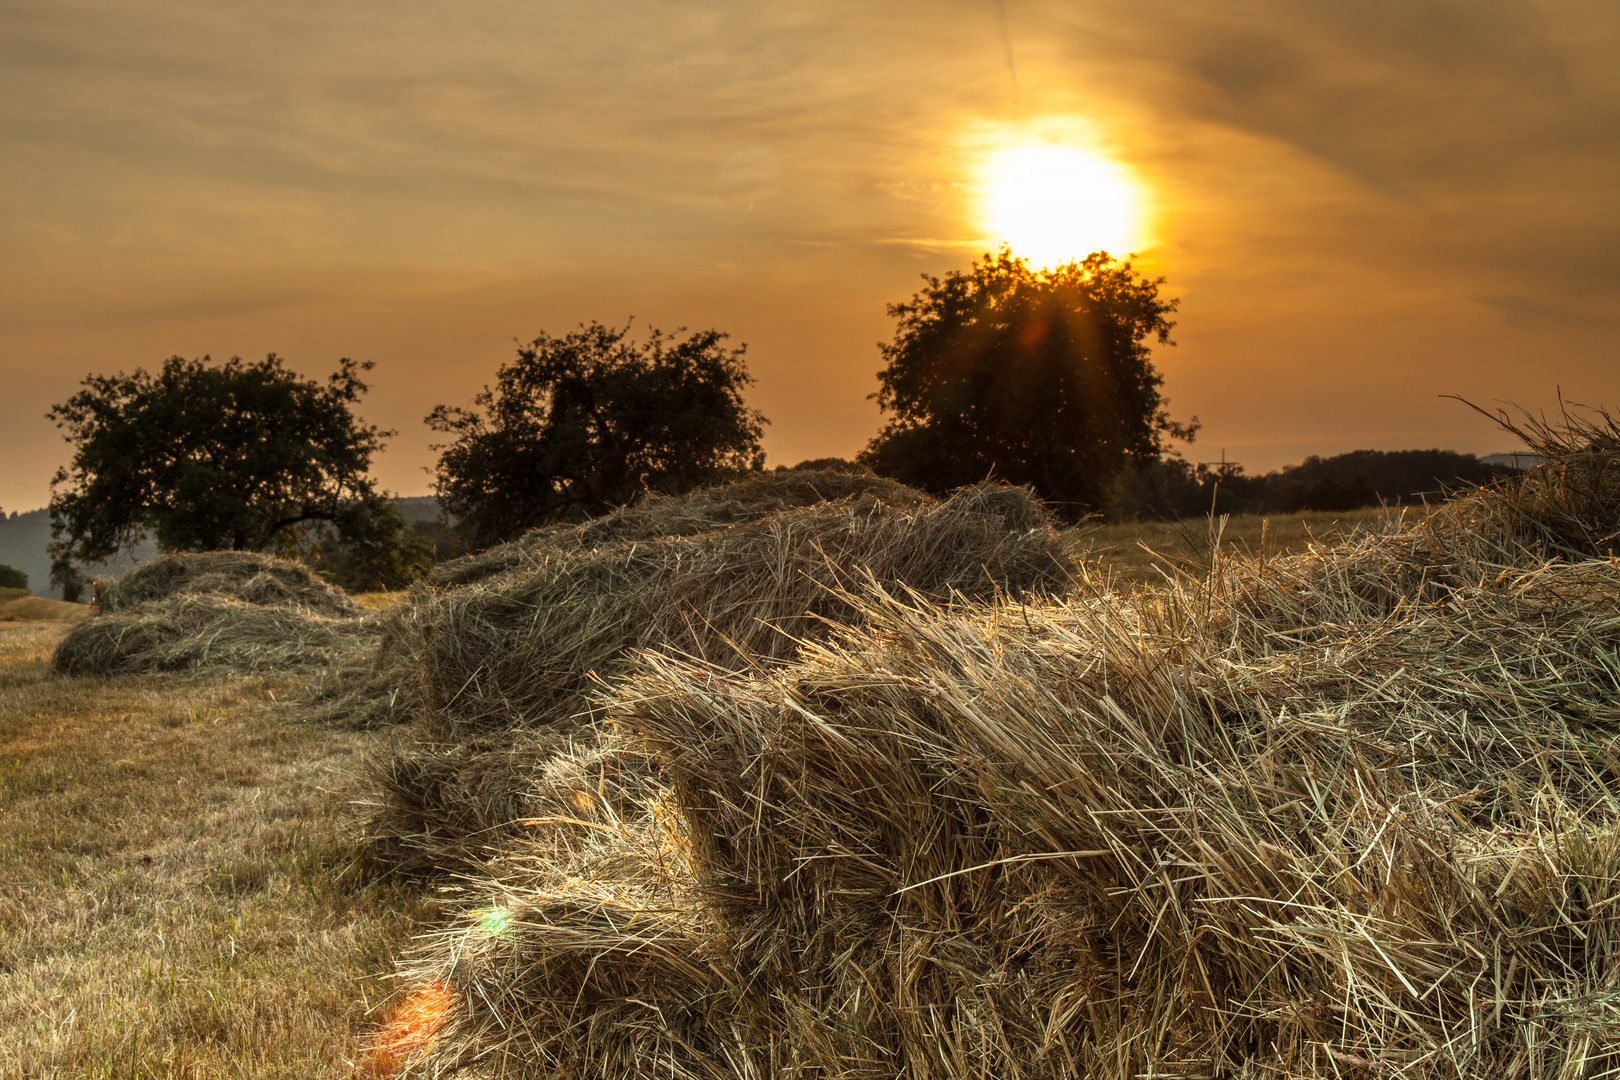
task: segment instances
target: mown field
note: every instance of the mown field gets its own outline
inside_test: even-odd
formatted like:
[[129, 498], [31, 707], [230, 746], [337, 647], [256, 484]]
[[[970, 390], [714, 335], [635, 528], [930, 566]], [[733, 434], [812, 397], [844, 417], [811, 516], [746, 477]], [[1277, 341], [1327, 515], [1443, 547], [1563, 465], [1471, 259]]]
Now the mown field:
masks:
[[1358, 527], [1368, 528], [1391, 519], [1410, 519], [1419, 510], [1374, 508], [1345, 512], [1312, 512], [1276, 516], [1242, 515], [1225, 520], [1195, 519], [1176, 522], [1156, 521], [1082, 525], [1073, 532], [1081, 551], [1100, 562], [1104, 577], [1117, 587], [1163, 583], [1167, 575], [1190, 573], [1196, 576], [1205, 573], [1217, 548], [1226, 555], [1271, 558], [1338, 543]]
[[0, 622], [0, 1077], [125, 1078], [346, 1077], [369, 1006], [391, 991], [383, 980], [392, 953], [432, 911], [415, 892], [366, 879], [346, 828], [352, 764], [375, 736], [312, 726], [277, 703], [291, 691], [290, 679], [176, 675], [52, 678], [45, 663], [64, 623]]
[[[361, 762], [385, 758], [402, 739], [396, 729], [362, 730], [313, 722], [308, 711], [294, 703], [310, 675], [134, 674], [65, 678], [51, 673], [47, 658], [70, 624], [19, 617], [0, 622], [0, 854], [0, 1077], [216, 1078], [233, 1077], [338, 1077], [368, 1074], [363, 1047], [389, 1001], [408, 991], [449, 994], [433, 966], [458, 939], [444, 929], [448, 911], [435, 887], [380, 874], [359, 839], [359, 825], [378, 808], [361, 804], [371, 797]], [[1292, 553], [1331, 548], [1361, 526], [1389, 526], [1382, 510], [1346, 514], [1317, 514], [1160, 524], [1084, 526], [1063, 538], [1098, 570], [1098, 579], [1121, 593], [1135, 593], [1183, 574], [1194, 580], [1214, 565], [1216, 547], [1233, 559], [1270, 562]], [[1246, 917], [1242, 905], [1289, 873], [1339, 876], [1372, 897], [1377, 876], [1360, 868], [1387, 864], [1388, 874], [1418, 874], [1414, 843], [1440, 843], [1429, 835], [1457, 838], [1472, 819], [1437, 825], [1422, 816], [1449, 799], [1484, 798], [1470, 789], [1461, 796], [1436, 786], [1415, 796], [1362, 794], [1358, 778], [1348, 789], [1368, 804], [1352, 806], [1343, 822], [1329, 816], [1321, 821], [1343, 830], [1342, 845], [1355, 861], [1338, 851], [1312, 854], [1308, 849], [1321, 840], [1315, 823], [1296, 834], [1279, 826], [1264, 843], [1247, 838], [1203, 871], [1212, 881], [1224, 873], [1237, 878], [1244, 858], [1262, 860], [1243, 872], [1256, 876], [1233, 894], [1233, 926]], [[1201, 796], [1199, 784], [1220, 795], [1257, 782], [1245, 769], [1265, 771], [1258, 822], [1266, 829], [1304, 818], [1317, 783], [1340, 783], [1338, 773], [1315, 773], [1333, 756], [1288, 758], [1290, 741], [1364, 738], [1347, 723], [1344, 728], [1317, 704], [1320, 715], [1291, 735], [1282, 719], [1262, 718], [1264, 754], [1237, 751], [1214, 742], [1202, 750], [1226, 772], [1197, 780], [1153, 813], [1159, 815], [1141, 834], [1156, 843], [1174, 833], [1175, 798]], [[1354, 686], [1342, 709], [1409, 710], [1428, 724], [1426, 684], [1413, 683], [1410, 701], [1396, 699], [1387, 688], [1407, 667], [1377, 668], [1369, 660], [1367, 672], [1335, 669], [1321, 680], [1307, 671], [1301, 686]], [[1173, 929], [1164, 912], [1178, 912], [1180, 881], [1166, 878], [1158, 919], [1141, 919], [1143, 950], [1134, 962], [1163, 951], [1160, 963], [1185, 965], [1191, 944], [1162, 945]], [[1274, 691], [1262, 682], [1282, 678], [1255, 658], [1248, 670], [1232, 664], [1212, 644], [1208, 679], [1255, 679], [1255, 689], [1230, 690], [1237, 708], [1264, 711]], [[510, 907], [481, 912], [465, 932], [469, 954], [511, 948], [525, 965], [524, 938], [509, 936], [505, 920], [525, 903], [512, 898]], [[1031, 657], [1049, 658], [1041, 635], [1092, 633], [1083, 619], [1070, 626], [1061, 612], [1047, 611], [1032, 630], [1027, 616], [1005, 639]], [[1369, 1057], [1365, 1047], [1334, 1050], [1325, 1040], [1318, 1057], [1328, 1070], [1368, 1076], [1389, 1070]], [[440, 935], [413, 988], [390, 978], [414, 936], [429, 930]], [[917, 615], [917, 641], [931, 634], [968, 634], [941, 655], [983, 647], [967, 624]], [[1151, 1013], [1158, 1043], [1131, 1053], [1167, 1055], [1177, 1018], [1143, 998], [1130, 1006]], [[1144, 730], [1130, 725], [1119, 736], [1143, 739], [1142, 761], [1155, 761], [1166, 777], [1177, 776], [1179, 748], [1152, 746]], [[1382, 952], [1362, 957], [1359, 940], [1345, 939], [1342, 952], [1347, 967], [1354, 949], [1357, 972], [1378, 971], [1388, 958]], [[1131, 654], [1132, 645], [1109, 645], [1125, 651], [1109, 663], [1140, 666], [1144, 685], [1170, 669]], [[608, 826], [571, 820], [601, 811], [588, 792], [573, 791], [570, 822], [606, 834]], [[1506, 736], [1499, 730], [1481, 735], [1471, 728], [1458, 735], [1459, 745], [1498, 753]], [[1104, 695], [1110, 713], [1098, 715], [1097, 739], [1112, 738], [1113, 725], [1126, 723], [1119, 703]], [[1319, 587], [1309, 568], [1298, 571], [1300, 585], [1278, 586], [1279, 604]], [[1494, 913], [1504, 893], [1514, 903], [1514, 871], [1490, 885], [1496, 896], [1477, 902]], [[987, 865], [976, 862], [907, 887], [931, 886], [915, 898], [933, 895], [935, 882], [971, 872], [982, 877]], [[1160, 861], [1128, 895], [1153, 898], [1167, 862]], [[1333, 886], [1307, 878], [1322, 912], [1337, 901]], [[1399, 988], [1369, 984], [1360, 991], [1381, 1003], [1398, 1001]], [[401, 598], [396, 594], [356, 598], [370, 611], [385, 611]], [[1369, 756], [1350, 771], [1370, 784], [1384, 766]], [[1545, 1034], [1521, 1056], [1530, 1065], [1552, 1053]], [[460, 1037], [496, 1046], [504, 1036], [468, 1026]], [[1400, 884], [1400, 904], [1421, 906], [1416, 898], [1428, 884]], [[1164, 611], [1198, 608], [1184, 596], [1163, 609], [1145, 604], [1141, 620]], [[1005, 692], [988, 683], [989, 690], [966, 695], [963, 703], [1004, 700]], [[521, 874], [478, 885], [520, 894]], [[1407, 741], [1413, 747], [1453, 736], [1437, 726]], [[585, 866], [602, 855], [579, 849], [579, 866], [551, 853], [556, 868]], [[1493, 1000], [1498, 1020], [1511, 986], [1476, 1005], [1487, 1016]], [[1362, 907], [1354, 909], [1346, 926], [1378, 929]], [[1201, 993], [1189, 972], [1178, 969], [1178, 994]], [[1503, 700], [1529, 702], [1531, 692], [1513, 681]], [[684, 686], [707, 685], [697, 674], [676, 671], [669, 677]], [[1373, 567], [1384, 549], [1373, 542], [1356, 558]], [[988, 672], [1004, 659], [988, 650], [974, 670]], [[1494, 614], [1467, 633], [1483, 638], [1498, 625]], [[1411, 670], [1434, 662], [1435, 652], [1414, 651]], [[1381, 753], [1404, 744], [1392, 736], [1369, 746]], [[895, 675], [895, 686], [932, 683], [928, 678]], [[520, 1004], [541, 1017], [550, 1006], [536, 998]], [[1251, 1007], [1286, 1012], [1286, 1001], [1269, 999]], [[1225, 904], [1228, 898], [1211, 884], [1211, 897], [1194, 903]], [[1099, 1042], [1112, 1037], [1104, 1021], [1092, 1019]], [[738, 702], [754, 702], [758, 689], [737, 688]], [[1437, 988], [1450, 976], [1438, 967], [1430, 973]], [[863, 676], [852, 678], [850, 693], [866, 692]], [[1113, 888], [1106, 902], [1124, 904], [1126, 893]], [[1390, 936], [1382, 946], [1370, 936], [1371, 950], [1396, 948]], [[1548, 700], [1573, 700], [1572, 691], [1560, 690]], [[1257, 985], [1273, 978], [1268, 966], [1256, 976]], [[394, 768], [413, 763], [408, 754], [394, 758]], [[1339, 1023], [1312, 1019], [1313, 1031]], [[1483, 849], [1495, 834], [1486, 829], [1478, 841]], [[1049, 856], [1005, 856], [1008, 863]], [[1124, 708], [1132, 708], [1130, 697], [1115, 689]], [[1441, 679], [1443, 665], [1421, 679]], [[841, 737], [856, 738], [861, 727], [854, 725]], [[1416, 954], [1395, 954], [1404, 967]], [[817, 663], [845, 662], [827, 653]], [[376, 1073], [390, 1076], [399, 1059]], [[1168, 623], [1154, 633], [1178, 634]], [[1199, 970], [1204, 988], [1215, 977]], [[1405, 1053], [1392, 1037], [1390, 1054]], [[1392, 928], [1398, 916], [1392, 907], [1386, 915]], [[1515, 857], [1533, 862], [1529, 847]], [[612, 830], [630, 828], [614, 816]], [[1391, 1056], [1378, 1060], [1397, 1064], [1408, 1059]], [[495, 993], [513, 986], [491, 981]], [[1509, 611], [1504, 627], [1522, 617]], [[1510, 985], [1518, 969], [1512, 966], [1505, 976]], [[1076, 851], [1065, 853], [1098, 856], [1102, 851]], [[913, 616], [893, 613], [897, 625]], [[1574, 762], [1576, 750], [1557, 750]], [[1148, 991], [1131, 988], [1132, 1001]], [[519, 985], [513, 993], [540, 993]], [[1144, 696], [1141, 708], [1159, 707]], [[1524, 589], [1542, 588], [1528, 577]], [[1192, 867], [1185, 853], [1177, 866]], [[1188, 928], [1189, 943], [1202, 940]], [[1258, 587], [1271, 589], [1262, 573]], [[1425, 944], [1438, 953], [1443, 942]], [[1491, 846], [1489, 860], [1502, 858]]]

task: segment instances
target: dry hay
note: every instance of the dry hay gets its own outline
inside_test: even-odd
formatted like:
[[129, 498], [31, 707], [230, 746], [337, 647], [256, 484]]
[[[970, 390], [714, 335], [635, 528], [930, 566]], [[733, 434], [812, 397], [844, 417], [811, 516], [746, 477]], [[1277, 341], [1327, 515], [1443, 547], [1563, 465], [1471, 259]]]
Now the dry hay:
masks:
[[1575, 560], [1615, 556], [1620, 549], [1620, 421], [1602, 409], [1565, 406], [1557, 423], [1527, 414], [1515, 422], [1504, 410], [1493, 415], [1475, 407], [1519, 439], [1544, 463], [1521, 478], [1504, 481], [1458, 502], [1472, 530], [1489, 538], [1499, 549], [1543, 559]]
[[463, 723], [503, 729], [554, 722], [579, 710], [594, 672], [605, 679], [629, 650], [656, 646], [726, 665], [741, 658], [790, 657], [803, 637], [858, 613], [838, 587], [905, 587], [936, 598], [987, 596], [999, 589], [1054, 591], [1067, 587], [1070, 568], [1055, 532], [1037, 501], [1024, 489], [986, 486], [964, 490], [943, 503], [906, 512], [871, 498], [812, 504], [723, 529], [556, 551], [471, 587], [455, 589], [410, 609], [422, 623], [420, 673], [430, 708]]
[[11, 599], [0, 599], [0, 622], [77, 622], [89, 616], [90, 610], [87, 605], [67, 602], [46, 597], [35, 597], [27, 594], [25, 590], [17, 590], [24, 595]]
[[724, 665], [788, 657], [831, 625], [858, 620], [860, 611], [844, 588], [909, 589], [937, 599], [1066, 588], [1072, 566], [1042, 507], [1023, 489], [984, 486], [908, 510], [866, 495], [794, 508], [722, 528], [547, 552], [502, 574], [440, 593], [418, 588], [383, 624], [384, 636], [368, 680], [356, 671], [329, 678], [324, 715], [362, 722], [407, 718], [414, 721], [373, 770], [377, 794], [369, 834], [383, 861], [410, 872], [460, 867], [505, 842], [507, 824], [524, 814], [531, 773], [544, 766], [555, 746], [591, 724], [590, 698], [601, 680], [615, 678], [638, 648], [659, 647]]
[[364, 613], [342, 590], [330, 585], [301, 563], [256, 552], [221, 551], [164, 555], [115, 579], [97, 578], [93, 586], [93, 601], [98, 612], [114, 612], [188, 594], [233, 598], [256, 606], [294, 606], [326, 616], [356, 617]]
[[257, 553], [215, 552], [164, 556], [113, 581], [99, 578], [95, 584], [95, 615], [77, 624], [59, 643], [51, 659], [54, 669], [64, 675], [99, 675], [134, 672], [224, 668], [242, 671], [266, 671], [329, 666], [366, 640], [365, 611], [300, 564]]
[[561, 525], [535, 529], [516, 541], [445, 563], [434, 570], [428, 581], [437, 586], [466, 585], [544, 558], [547, 554], [593, 547], [625, 540], [636, 541], [675, 536], [688, 536], [762, 518], [787, 510], [848, 499], [869, 498], [898, 509], [918, 508], [935, 502], [930, 496], [892, 480], [865, 473], [854, 474], [829, 471], [788, 471], [754, 474], [733, 483], [700, 489], [679, 497], [650, 492], [633, 504], [579, 525]]
[[[875, 599], [836, 638], [807, 644], [794, 663], [737, 670], [667, 653], [649, 653], [604, 705], [617, 733], [612, 745], [556, 778], [549, 805], [486, 880], [467, 883], [468, 912], [401, 967], [406, 982], [451, 987], [456, 999], [441, 1030], [404, 1063], [408, 1075], [645, 1077], [835, 1077], [1604, 1076], [1620, 1066], [1620, 564], [1612, 558], [1540, 562], [1497, 499], [1529, 497], [1506, 487], [1341, 547], [1277, 560], [1218, 563], [1209, 578], [1127, 596], [1086, 589], [1063, 601], [953, 607]], [[633, 768], [640, 753], [659, 762], [664, 788]], [[1595, 537], [1605, 524], [1590, 502], [1577, 510]]]

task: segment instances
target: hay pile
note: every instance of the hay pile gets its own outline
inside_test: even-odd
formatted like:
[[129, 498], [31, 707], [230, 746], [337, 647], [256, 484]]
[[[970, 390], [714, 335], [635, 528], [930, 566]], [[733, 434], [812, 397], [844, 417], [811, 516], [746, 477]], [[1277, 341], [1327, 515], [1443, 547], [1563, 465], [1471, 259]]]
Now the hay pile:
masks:
[[861, 610], [848, 591], [877, 586], [950, 601], [952, 597], [987, 597], [999, 591], [1059, 591], [1073, 570], [1064, 546], [1039, 504], [1023, 489], [980, 486], [939, 503], [903, 488], [878, 499], [872, 478], [834, 476], [858, 494], [794, 507], [795, 491], [809, 487], [801, 475], [759, 481], [755, 495], [774, 481], [789, 508], [726, 524], [696, 499], [697, 512], [657, 500], [663, 534], [632, 513], [604, 520], [591, 547], [577, 539], [585, 530], [524, 541], [506, 569], [450, 589], [420, 589], [390, 616], [369, 671], [341, 673], [330, 684], [347, 686], [323, 703], [325, 715], [355, 723], [410, 720], [373, 771], [374, 802], [368, 835], [383, 862], [409, 872], [465, 868], [505, 844], [512, 822], [528, 815], [533, 779], [556, 754], [593, 737], [592, 694], [626, 668], [636, 650], [655, 646], [726, 667], [795, 655], [803, 641], [824, 635], [829, 626], [858, 622]]
[[116, 580], [98, 579], [94, 587], [94, 615], [78, 624], [59, 642], [51, 661], [56, 671], [69, 676], [217, 668], [254, 672], [328, 666], [354, 648], [367, 612], [300, 564], [255, 552], [214, 552], [168, 555], [141, 566]]
[[[354, 657], [325, 676], [308, 699], [316, 715], [327, 721], [365, 728], [414, 721], [438, 707], [437, 666], [427, 644], [448, 634], [454, 639], [469, 624], [480, 649], [492, 638], [488, 628], [477, 628], [479, 614], [446, 626], [440, 619], [447, 605], [475, 608], [493, 592], [469, 587], [544, 579], [572, 613], [579, 611], [578, 597], [593, 601], [590, 586], [605, 575], [592, 566], [642, 556], [636, 566], [618, 574], [620, 590], [634, 593], [658, 564], [643, 542], [713, 534], [734, 525], [759, 522], [787, 510], [859, 503], [869, 515], [933, 506], [935, 499], [919, 491], [873, 475], [812, 471], [765, 473], [677, 497], [651, 493], [640, 501], [580, 525], [537, 528], [514, 541], [440, 565], [383, 620], [381, 642], [374, 654]], [[536, 644], [540, 648], [557, 647], [571, 655], [594, 644], [561, 627]], [[1039, 510], [1012, 510], [1028, 530], [1047, 525]], [[594, 659], [613, 656], [623, 645], [609, 634]], [[552, 601], [544, 586], [532, 591], [535, 604]], [[617, 596], [596, 603], [611, 614], [621, 601]], [[499, 625], [493, 635], [498, 650], [506, 650]], [[1028, 498], [1014, 496], [1012, 501], [1030, 505]]]
[[695, 535], [730, 525], [759, 520], [781, 512], [829, 502], [857, 499], [871, 500], [898, 509], [915, 509], [934, 503], [930, 496], [892, 480], [865, 473], [854, 474], [826, 471], [788, 471], [754, 474], [732, 483], [701, 489], [678, 497], [651, 492], [631, 505], [576, 526], [562, 525], [533, 530], [518, 540], [438, 566], [428, 580], [438, 586], [454, 586], [478, 581], [556, 552], [591, 548], [615, 542]]
[[[411, 1047], [409, 1075], [731, 1078], [749, 1077], [1604, 1076], [1620, 1069], [1620, 561], [1594, 555], [1620, 525], [1598, 498], [1571, 498], [1547, 512], [1548, 489], [1603, 493], [1617, 463], [1599, 456], [1453, 503], [1419, 522], [1292, 558], [1222, 562], [1210, 577], [1131, 597], [1084, 589], [1064, 601], [946, 607], [914, 600], [869, 600], [833, 639], [808, 643], [792, 664], [752, 667], [652, 652], [605, 699], [613, 743], [558, 765], [528, 833], [485, 880], [468, 883], [468, 912], [402, 968], [408, 980], [453, 991], [439, 1028]], [[1571, 555], [1540, 561], [1551, 519]], [[662, 783], [649, 782], [641, 755], [658, 762]]]
[[87, 605], [28, 595], [25, 590], [17, 590], [25, 595], [11, 599], [0, 599], [0, 622], [77, 622], [89, 616], [90, 611]]

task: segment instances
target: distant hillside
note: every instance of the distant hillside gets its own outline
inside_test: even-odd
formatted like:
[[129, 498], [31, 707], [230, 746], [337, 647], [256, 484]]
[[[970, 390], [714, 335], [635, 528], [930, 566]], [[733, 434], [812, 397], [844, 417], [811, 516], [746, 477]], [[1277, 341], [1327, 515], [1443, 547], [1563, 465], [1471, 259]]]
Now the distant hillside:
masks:
[[436, 496], [396, 497], [395, 503], [405, 520], [414, 524], [438, 522], [440, 513], [440, 507]]
[[[20, 513], [0, 514], [0, 563], [22, 571], [28, 576], [29, 590], [33, 595], [61, 599], [60, 590], [52, 587], [50, 581], [50, 560], [46, 550], [50, 540], [49, 512], [44, 508]], [[428, 524], [438, 521], [439, 509], [436, 496], [421, 496], [395, 499], [404, 519], [415, 524]], [[146, 543], [137, 548], [134, 558], [122, 554], [111, 561], [88, 568], [89, 575], [117, 575], [128, 571], [139, 561], [150, 559], [158, 553], [154, 544]]]
[[[0, 514], [0, 563], [14, 567], [27, 575], [29, 590], [35, 596], [61, 599], [61, 591], [50, 584], [50, 559], [46, 549], [51, 539], [49, 513], [43, 508], [22, 513]], [[90, 575], [121, 574], [133, 567], [137, 561], [149, 558], [156, 554], [155, 546], [149, 543], [137, 547], [135, 558], [122, 554], [106, 563], [87, 568]]]

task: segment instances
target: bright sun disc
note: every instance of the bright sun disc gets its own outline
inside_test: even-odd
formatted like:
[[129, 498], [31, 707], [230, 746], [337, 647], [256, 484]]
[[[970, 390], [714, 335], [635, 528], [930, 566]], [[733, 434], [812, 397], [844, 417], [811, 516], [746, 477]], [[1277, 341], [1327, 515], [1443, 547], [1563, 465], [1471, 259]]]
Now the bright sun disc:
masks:
[[990, 229], [1010, 246], [1014, 255], [1026, 258], [1035, 266], [1048, 266], [1080, 258], [1098, 249], [1123, 258], [1138, 242], [1138, 208], [1135, 188], [1120, 168], [1104, 159], [1070, 147], [1053, 144], [1034, 144], [1007, 149], [993, 158], [988, 177], [987, 217]]

